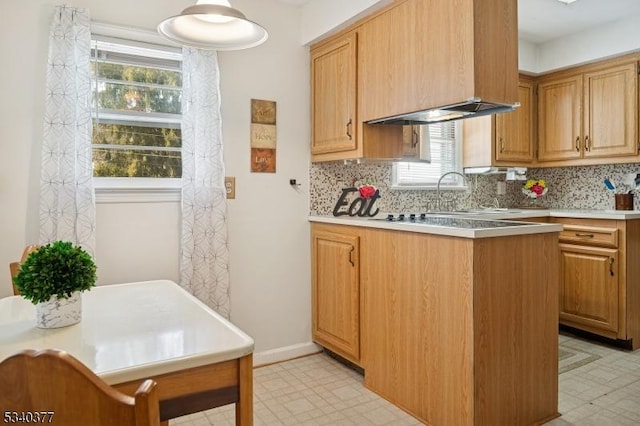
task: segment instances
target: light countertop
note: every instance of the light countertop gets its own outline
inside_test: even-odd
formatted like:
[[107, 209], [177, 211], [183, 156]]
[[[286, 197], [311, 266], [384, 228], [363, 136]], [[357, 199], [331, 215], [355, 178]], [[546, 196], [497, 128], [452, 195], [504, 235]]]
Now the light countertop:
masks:
[[[484, 209], [450, 212], [442, 212], [442, 215], [448, 217], [480, 220], [478, 228], [463, 228], [407, 222], [388, 222], [384, 220], [373, 220], [369, 218], [364, 218], [343, 216], [339, 217], [329, 216], [310, 216], [309, 221], [313, 222], [354, 226], [443, 235], [468, 238], [482, 238], [552, 232], [558, 232], [562, 230], [562, 226], [557, 224], [533, 223], [527, 223], [526, 218], [549, 217], [582, 218], [597, 219], [624, 220], [640, 219], [640, 211], [613, 210], [527, 209]], [[483, 221], [510, 221], [516, 219], [524, 222], [518, 222], [516, 226], [482, 227]], [[377, 215], [376, 219], [383, 219], [387, 215], [382, 213]], [[435, 217], [437, 214], [427, 216]]]
[[[484, 217], [459, 215], [443, 216], [432, 215], [433, 218], [444, 217], [454, 219], [451, 224], [438, 224], [403, 222], [390, 222], [383, 220], [374, 220], [366, 218], [362, 218], [323, 216], [310, 216], [308, 220], [312, 222], [343, 225], [412, 232], [467, 238], [483, 238], [533, 234], [555, 232], [559, 232], [563, 229], [561, 225], [510, 221], [506, 220], [494, 220]], [[477, 227], [473, 227], [473, 223], [463, 223], [464, 227], [457, 226], [456, 219], [477, 221]]]
[[55, 348], [65, 350], [82, 362], [110, 385], [234, 359], [253, 353], [254, 341], [242, 331], [171, 281], [150, 281], [136, 283], [99, 286], [83, 293], [82, 319], [79, 324], [56, 329], [40, 329], [35, 327], [35, 305], [19, 296], [14, 296], [0, 299], [0, 360], [21, 350]]

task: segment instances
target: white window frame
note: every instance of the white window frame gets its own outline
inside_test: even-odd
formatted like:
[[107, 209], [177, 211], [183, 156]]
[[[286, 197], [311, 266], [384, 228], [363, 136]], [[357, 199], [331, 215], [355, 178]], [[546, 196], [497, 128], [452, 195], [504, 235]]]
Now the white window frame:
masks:
[[[136, 203], [181, 202], [182, 178], [140, 178], [118, 177], [94, 177], [93, 181], [97, 203]], [[166, 40], [154, 32], [111, 25], [107, 24], [91, 22], [92, 37], [105, 40], [111, 39], [132, 45], [161, 47], [169, 51], [181, 52], [181, 48], [168, 44]]]
[[[399, 182], [400, 167], [410, 167], [414, 166], [421, 167], [429, 167], [429, 164], [417, 162], [394, 162], [392, 169], [392, 175], [391, 190], [418, 190], [435, 191], [437, 188], [437, 181], [415, 184]], [[453, 122], [456, 127], [455, 132], [455, 148], [454, 163], [451, 171], [459, 173], [463, 172], [462, 158], [463, 142], [463, 127], [461, 121], [459, 120]], [[440, 190], [464, 191], [468, 190], [467, 181], [456, 174], [451, 174], [441, 181]]]

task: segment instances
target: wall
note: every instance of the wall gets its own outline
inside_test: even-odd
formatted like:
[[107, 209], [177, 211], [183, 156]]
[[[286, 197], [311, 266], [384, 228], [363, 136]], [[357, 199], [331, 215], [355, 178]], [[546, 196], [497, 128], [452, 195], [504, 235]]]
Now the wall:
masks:
[[630, 52], [640, 50], [640, 33], [639, 16], [630, 16], [624, 19], [548, 42], [538, 46], [537, 58], [536, 73], [541, 73], [568, 67]]
[[301, 40], [302, 44], [310, 44], [322, 36], [330, 32], [338, 30], [355, 21], [374, 10], [390, 3], [392, 0], [311, 0], [301, 8]]
[[[319, 163], [311, 165], [310, 211], [316, 215], [330, 215], [344, 187], [356, 187], [365, 183], [379, 187], [381, 197], [375, 204], [382, 214], [390, 212], [419, 213], [437, 209], [436, 192], [420, 190], [391, 190], [392, 168], [390, 164], [374, 163], [345, 166], [340, 163]], [[549, 188], [547, 194], [536, 202], [536, 206], [557, 209], [587, 209], [610, 210], [614, 208], [613, 195], [605, 189], [603, 182], [606, 177], [620, 187], [627, 173], [640, 173], [640, 164], [621, 164], [615, 165], [529, 169], [526, 176], [531, 179], [545, 179]], [[506, 181], [506, 195], [496, 195], [497, 182], [504, 181], [505, 175], [468, 176], [470, 191], [441, 191], [443, 209], [450, 210], [494, 206], [497, 199], [500, 207], [530, 207], [529, 199], [522, 193], [523, 181]], [[640, 196], [635, 196], [635, 210], [640, 210]]]
[[[299, 9], [271, 0], [233, 0], [233, 5], [269, 31], [269, 40], [262, 46], [244, 51], [220, 53], [223, 129], [227, 175], [236, 177], [236, 199], [228, 202], [232, 321], [255, 339], [258, 362], [265, 362], [316, 349], [310, 342], [310, 269], [308, 226], [307, 222], [309, 149], [308, 51], [299, 44]], [[3, 0], [0, 4], [0, 14], [5, 17], [0, 36], [4, 41], [0, 51], [5, 63], [0, 72], [4, 87], [0, 105], [3, 154], [0, 158], [0, 265], [18, 259], [24, 245], [38, 241], [38, 188], [48, 30], [53, 5], [62, 3], [54, 0]], [[99, 285], [160, 278], [178, 280], [179, 202], [135, 203], [97, 204], [97, 257]], [[69, 6], [88, 7], [94, 21], [155, 31], [158, 22], [192, 4], [192, 0], [67, 0]], [[249, 127], [251, 98], [274, 100], [277, 104], [278, 139], [277, 174], [253, 174], [249, 172]], [[9, 271], [0, 275], [0, 297], [10, 295]], [[297, 191], [287, 184], [290, 178], [296, 178], [301, 185]]]

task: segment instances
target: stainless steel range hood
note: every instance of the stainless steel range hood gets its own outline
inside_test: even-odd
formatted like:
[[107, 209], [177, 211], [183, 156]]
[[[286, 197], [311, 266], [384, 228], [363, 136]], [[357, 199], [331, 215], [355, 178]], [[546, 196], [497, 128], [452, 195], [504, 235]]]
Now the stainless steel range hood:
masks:
[[509, 104], [486, 102], [479, 98], [473, 98], [464, 102], [452, 105], [444, 106], [439, 108], [413, 112], [380, 119], [371, 120], [366, 123], [371, 124], [408, 125], [419, 124], [431, 124], [439, 122], [469, 118], [512, 111], [521, 105], [519, 103]]

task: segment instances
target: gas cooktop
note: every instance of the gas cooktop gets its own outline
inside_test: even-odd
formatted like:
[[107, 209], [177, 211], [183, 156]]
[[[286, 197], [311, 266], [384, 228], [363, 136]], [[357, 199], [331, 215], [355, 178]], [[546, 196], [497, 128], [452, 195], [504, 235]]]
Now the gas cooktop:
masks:
[[376, 220], [386, 221], [391, 223], [424, 225], [470, 229], [478, 229], [497, 228], [517, 226], [523, 226], [525, 223], [514, 221], [467, 218], [451, 215], [443, 214], [420, 213], [422, 214], [389, 214], [385, 216], [370, 218]]

